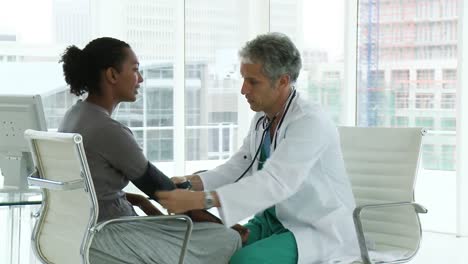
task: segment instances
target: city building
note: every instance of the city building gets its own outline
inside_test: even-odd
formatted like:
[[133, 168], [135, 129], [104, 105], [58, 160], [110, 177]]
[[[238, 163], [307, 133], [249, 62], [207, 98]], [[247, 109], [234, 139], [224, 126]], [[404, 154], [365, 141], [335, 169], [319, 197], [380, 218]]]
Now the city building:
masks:
[[358, 61], [358, 124], [365, 126], [394, 126], [398, 127], [417, 126], [426, 128], [429, 132], [423, 147], [424, 167], [430, 169], [455, 170], [455, 137], [456, 123], [455, 112], [457, 72], [457, 29], [458, 25], [457, 0], [437, 1], [387, 1], [366, 0], [360, 1], [359, 10]]

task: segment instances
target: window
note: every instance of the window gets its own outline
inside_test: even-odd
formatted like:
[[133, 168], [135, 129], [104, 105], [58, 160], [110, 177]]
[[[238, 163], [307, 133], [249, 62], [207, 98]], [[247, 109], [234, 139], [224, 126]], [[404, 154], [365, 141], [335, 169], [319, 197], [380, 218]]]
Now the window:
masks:
[[434, 145], [430, 145], [426, 144], [422, 146], [422, 152], [423, 160], [422, 158], [423, 166], [426, 169], [437, 169], [438, 167], [437, 155], [435, 155], [435, 149]]
[[[399, 127], [403, 125], [411, 126], [421, 126], [431, 129], [423, 139], [422, 170], [418, 177], [419, 183], [417, 193], [429, 193], [432, 188], [443, 180], [454, 184], [456, 177], [454, 170], [456, 161], [450, 152], [456, 147], [456, 95], [458, 63], [458, 30], [460, 23], [457, 12], [459, 0], [436, 1], [432, 0], [418, 0], [414, 1], [358, 1], [356, 65], [357, 71], [357, 126], [375, 126], [382, 125]], [[455, 206], [434, 209], [440, 212], [430, 216], [425, 228], [447, 232], [455, 232], [455, 217], [446, 218], [448, 214], [455, 216]], [[444, 198], [444, 204], [456, 205], [455, 195], [449, 195]], [[383, 81], [376, 77], [376, 72], [384, 72]], [[377, 83], [381, 82], [390, 84], [388, 88]], [[426, 196], [427, 201], [432, 202], [432, 197]]]
[[409, 123], [409, 119], [408, 117], [396, 116], [395, 116], [392, 121], [392, 126], [397, 127], [408, 127]]
[[[160, 85], [158, 86], [156, 82], [154, 86], [150, 85], [146, 86], [144, 91], [147, 98], [146, 101], [147, 106], [146, 109], [146, 123], [148, 127], [168, 127], [173, 126], [174, 121], [173, 120], [173, 92], [171, 88], [166, 86]], [[147, 80], [153, 79], [148, 75]]]
[[343, 59], [344, 47], [343, 43], [344, 27], [344, 2], [340, 0], [320, 1], [280, 0], [270, 0], [270, 31], [283, 33], [289, 36], [295, 43], [301, 53], [303, 66], [296, 86], [302, 97], [319, 104], [328, 112], [337, 124], [342, 124], [346, 122], [346, 112], [344, 107], [346, 102], [344, 87], [344, 66]]
[[444, 109], [455, 109], [456, 99], [456, 97], [454, 93], [442, 93], [441, 96], [441, 108]]
[[370, 88], [377, 90], [384, 90], [385, 82], [385, 78], [384, 71], [380, 70], [376, 71], [371, 71], [369, 75], [370, 79], [369, 77]]
[[456, 119], [454, 118], [441, 118], [441, 123], [440, 130], [445, 131], [455, 131], [456, 129]]
[[435, 83], [434, 80], [434, 70], [418, 70], [416, 71], [417, 75], [417, 89], [425, 89], [434, 88]]
[[147, 156], [149, 160], [162, 161], [173, 161], [173, 136], [172, 129], [160, 127], [162, 128], [150, 129], [147, 133]]
[[442, 145], [441, 165], [441, 169], [445, 170], [449, 170], [451, 171], [455, 170], [455, 154], [456, 154], [455, 150], [456, 150], [454, 145]]
[[417, 108], [430, 109], [434, 107], [434, 94], [424, 93], [418, 93], [417, 95], [416, 93], [415, 104], [415, 108]]
[[210, 114], [208, 122], [212, 124], [215, 123], [221, 123], [225, 122], [226, 123], [233, 123], [233, 124], [237, 123], [237, 121], [238, 115], [237, 117], [237, 112], [214, 112]]
[[397, 92], [395, 98], [395, 108], [408, 108], [409, 106], [409, 93], [407, 92]]
[[161, 70], [161, 77], [164, 79], [172, 79], [173, 77], [173, 70], [169, 68], [170, 69], [166, 68]]
[[442, 85], [444, 89], [455, 89], [457, 78], [457, 71], [453, 69], [444, 69], [443, 72], [443, 83]]
[[416, 117], [415, 120], [415, 126], [420, 127], [422, 127], [430, 130], [434, 129], [434, 118], [430, 117]]
[[393, 70], [392, 73], [392, 77], [391, 88], [395, 90], [408, 90], [409, 88], [409, 79], [410, 81], [409, 74], [409, 70]]

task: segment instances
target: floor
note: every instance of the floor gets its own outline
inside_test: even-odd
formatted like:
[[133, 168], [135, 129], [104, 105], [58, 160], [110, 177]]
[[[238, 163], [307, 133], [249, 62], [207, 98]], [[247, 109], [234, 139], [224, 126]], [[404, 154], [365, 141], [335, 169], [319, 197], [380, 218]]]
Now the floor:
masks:
[[[37, 208], [27, 207], [23, 210], [2, 208], [0, 211], [0, 263], [21, 264], [32, 264], [39, 263], [35, 259], [30, 247], [30, 236], [33, 225], [31, 218], [31, 213], [37, 210]], [[415, 258], [408, 263], [413, 264], [468, 264], [468, 237], [458, 238], [453, 235], [444, 234], [427, 231], [423, 233], [423, 239], [420, 250]], [[22, 220], [17, 222], [18, 218]], [[22, 229], [18, 229], [20, 225]]]
[[421, 247], [416, 257], [408, 263], [415, 264], [454, 264], [468, 264], [468, 237], [459, 238], [455, 237], [457, 236], [430, 232], [424, 232]]

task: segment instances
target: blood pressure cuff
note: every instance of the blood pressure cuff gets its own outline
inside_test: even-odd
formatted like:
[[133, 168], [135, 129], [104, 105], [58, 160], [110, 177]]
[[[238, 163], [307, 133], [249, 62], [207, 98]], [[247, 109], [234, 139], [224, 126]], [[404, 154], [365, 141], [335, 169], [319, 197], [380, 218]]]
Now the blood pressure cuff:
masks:
[[170, 191], [176, 188], [174, 183], [162, 172], [149, 162], [147, 168], [144, 174], [140, 177], [136, 179], [132, 180], [132, 183], [152, 199], [157, 200], [157, 198], [154, 193], [158, 191]]

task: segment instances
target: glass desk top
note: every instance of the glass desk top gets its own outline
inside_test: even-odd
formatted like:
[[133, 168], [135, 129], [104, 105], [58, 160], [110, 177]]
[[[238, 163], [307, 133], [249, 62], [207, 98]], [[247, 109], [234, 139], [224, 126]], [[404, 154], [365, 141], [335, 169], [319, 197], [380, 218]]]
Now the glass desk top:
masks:
[[2, 187], [4, 188], [0, 188], [0, 206], [11, 206], [28, 205], [41, 204], [42, 200], [42, 193], [40, 189], [33, 188], [24, 190], [20, 190], [13, 188], [8, 188]]

